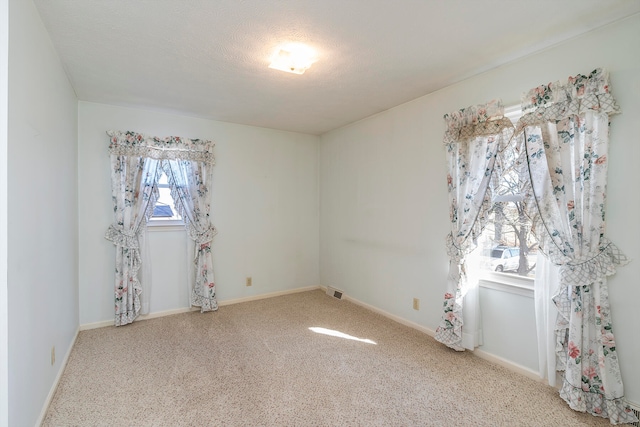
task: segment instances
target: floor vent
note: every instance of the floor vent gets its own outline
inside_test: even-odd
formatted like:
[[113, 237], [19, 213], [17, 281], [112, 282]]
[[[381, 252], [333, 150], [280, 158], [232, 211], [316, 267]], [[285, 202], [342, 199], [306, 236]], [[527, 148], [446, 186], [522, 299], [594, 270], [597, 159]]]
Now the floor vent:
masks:
[[339, 290], [332, 287], [328, 286], [326, 292], [326, 294], [337, 299], [342, 299], [343, 297], [343, 292]]
[[[627, 404], [638, 419], [640, 419], [640, 408], [637, 407], [626, 402]], [[640, 422], [636, 422], [634, 423], [630, 423], [629, 425], [637, 427], [640, 427]]]

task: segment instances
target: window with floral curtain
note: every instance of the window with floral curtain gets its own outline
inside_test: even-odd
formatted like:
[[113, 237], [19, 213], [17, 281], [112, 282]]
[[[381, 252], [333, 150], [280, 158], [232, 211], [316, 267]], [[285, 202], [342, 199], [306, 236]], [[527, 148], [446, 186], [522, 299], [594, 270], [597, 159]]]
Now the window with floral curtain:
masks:
[[492, 194], [491, 182], [497, 153], [510, 139], [514, 128], [511, 121], [503, 116], [504, 109], [501, 101], [493, 101], [486, 104], [469, 107], [446, 115], [445, 120], [447, 127], [444, 139], [448, 162], [448, 173], [447, 178], [449, 201], [449, 210], [451, 231], [447, 237], [447, 251], [450, 258], [447, 290], [445, 294], [441, 321], [436, 331], [437, 340], [456, 350], [473, 349], [481, 342], [478, 330], [478, 295], [477, 278], [471, 273], [467, 257], [477, 246], [477, 240], [485, 226], [491, 206]]
[[[562, 83], [552, 83], [534, 88], [524, 95], [522, 107], [523, 113], [514, 132], [504, 134], [500, 144], [512, 144], [523, 153], [522, 170], [529, 176], [523, 203], [532, 223], [542, 257], [535, 281], [535, 297], [541, 373], [548, 376], [550, 384], [555, 385], [555, 371], [562, 372], [561, 397], [575, 410], [606, 418], [613, 424], [638, 422], [637, 418], [624, 402], [622, 375], [619, 366], [608, 298], [607, 277], [615, 273], [617, 267], [627, 263], [627, 257], [605, 235], [605, 198], [610, 116], [620, 111], [610, 93], [608, 73], [598, 68], [588, 75], [577, 75]], [[474, 249], [474, 239], [483, 228], [491, 198], [492, 186], [489, 177], [496, 172], [494, 157], [501, 156], [502, 148], [491, 147], [489, 139], [496, 141], [500, 131], [509, 132], [499, 126], [501, 113], [477, 115], [473, 110], [462, 110], [455, 116], [445, 116], [447, 127], [445, 139], [449, 161], [448, 182], [452, 231], [447, 238], [447, 249], [451, 259], [443, 316], [435, 338], [456, 350], [463, 350], [462, 339], [462, 307], [469, 284], [465, 282], [465, 256]], [[494, 126], [493, 134], [487, 129]]]
[[158, 197], [157, 182], [163, 171], [167, 174], [176, 206], [185, 220], [186, 229], [190, 238], [194, 242], [196, 258], [192, 272], [194, 278], [190, 301], [191, 305], [200, 306], [202, 312], [217, 309], [211, 243], [216, 232], [210, 221], [210, 171], [215, 162], [213, 153], [214, 143], [210, 141], [175, 137], [160, 138], [150, 137], [134, 132], [109, 131], [112, 174], [112, 198], [114, 205], [114, 222], [109, 228], [105, 237], [116, 245], [115, 310], [115, 325], [119, 326], [133, 322], [141, 310], [140, 295], [145, 291], [138, 274], [142, 263], [142, 236]]

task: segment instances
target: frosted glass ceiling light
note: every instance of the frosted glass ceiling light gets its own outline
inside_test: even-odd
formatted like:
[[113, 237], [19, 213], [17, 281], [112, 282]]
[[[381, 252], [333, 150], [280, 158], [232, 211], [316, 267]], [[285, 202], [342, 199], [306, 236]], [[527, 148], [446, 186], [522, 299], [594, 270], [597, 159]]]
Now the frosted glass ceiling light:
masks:
[[296, 74], [303, 74], [316, 60], [314, 50], [307, 46], [302, 44], [289, 44], [278, 49], [272, 58], [272, 61], [269, 67], [275, 69]]

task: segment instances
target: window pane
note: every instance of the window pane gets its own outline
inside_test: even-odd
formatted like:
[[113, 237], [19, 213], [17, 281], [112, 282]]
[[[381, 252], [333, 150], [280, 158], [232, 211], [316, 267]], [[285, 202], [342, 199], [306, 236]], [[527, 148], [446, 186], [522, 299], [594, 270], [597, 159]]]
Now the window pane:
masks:
[[154, 207], [154, 211], [151, 220], [180, 220], [181, 218], [176, 209], [173, 198], [171, 196], [171, 190], [169, 187], [168, 180], [166, 174], [162, 173], [162, 174], [158, 181], [158, 187], [159, 197]]
[[[526, 151], [523, 146], [523, 140], [516, 139], [505, 146], [496, 162], [496, 167], [492, 176], [493, 204], [488, 223], [479, 242], [481, 254], [484, 260], [481, 265], [486, 270], [511, 273], [531, 277], [535, 277], [535, 265], [537, 254], [537, 242], [531, 230], [531, 222], [525, 211], [525, 196], [530, 190], [529, 174], [526, 169]], [[508, 117], [515, 122], [522, 113], [513, 108], [513, 114]]]
[[[523, 215], [521, 202], [501, 202], [496, 204], [490, 215], [489, 220], [481, 237], [478, 241], [481, 259], [481, 269], [491, 271], [504, 272], [531, 277], [535, 277], [535, 265], [537, 253], [537, 242], [531, 231], [531, 225], [528, 217]], [[522, 248], [523, 256], [519, 256]]]

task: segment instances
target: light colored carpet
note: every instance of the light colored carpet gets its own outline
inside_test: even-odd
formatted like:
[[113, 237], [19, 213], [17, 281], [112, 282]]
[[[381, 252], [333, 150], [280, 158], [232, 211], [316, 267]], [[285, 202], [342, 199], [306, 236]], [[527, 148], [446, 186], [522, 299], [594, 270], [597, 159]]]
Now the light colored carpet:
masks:
[[[110, 327], [80, 332], [64, 373], [44, 421], [43, 426], [560, 426], [606, 426], [609, 421], [572, 411], [550, 387], [491, 364], [467, 352], [455, 352], [434, 341], [431, 337], [346, 301], [333, 300], [319, 290], [221, 307], [216, 313], [192, 312], [145, 321], [118, 328]], [[309, 329], [314, 327], [337, 331], [375, 344], [317, 333]]]

